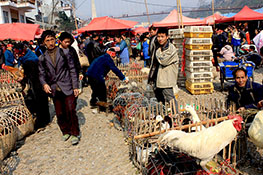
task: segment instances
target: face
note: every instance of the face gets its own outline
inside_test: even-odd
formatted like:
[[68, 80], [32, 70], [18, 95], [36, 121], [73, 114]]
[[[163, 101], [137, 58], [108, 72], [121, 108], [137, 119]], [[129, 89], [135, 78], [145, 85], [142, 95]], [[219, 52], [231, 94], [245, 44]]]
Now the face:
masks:
[[235, 80], [238, 86], [241, 87], [245, 87], [248, 77], [249, 76], [246, 76], [244, 71], [240, 70], [236, 72], [236, 75]]
[[157, 35], [157, 39], [159, 43], [161, 46], [165, 45], [168, 40], [168, 36], [164, 33], [158, 33]]
[[151, 36], [155, 36], [157, 34], [157, 30], [151, 30], [150, 33]]
[[56, 42], [55, 37], [51, 36], [46, 36], [45, 40], [44, 38], [44, 43], [48, 50], [51, 50], [55, 48], [55, 44]]
[[115, 40], [118, 44], [121, 40], [121, 39], [117, 37], [115, 37]]
[[238, 115], [236, 115], [230, 116], [232, 115], [228, 116], [229, 119], [233, 119], [234, 121], [233, 120], [233, 125], [237, 131], [241, 131], [242, 130], [242, 126], [243, 118], [242, 117]]
[[68, 38], [67, 38], [62, 41], [61, 42], [61, 46], [65, 49], [66, 49], [70, 46], [71, 42], [72, 41]]

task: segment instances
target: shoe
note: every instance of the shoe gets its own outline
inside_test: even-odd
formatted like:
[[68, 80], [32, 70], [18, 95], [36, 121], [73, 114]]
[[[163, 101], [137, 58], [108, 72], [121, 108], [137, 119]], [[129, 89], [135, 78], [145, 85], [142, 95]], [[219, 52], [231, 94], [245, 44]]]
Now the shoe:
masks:
[[67, 141], [70, 137], [70, 135], [68, 134], [66, 134], [62, 136], [62, 140], [65, 141]]
[[75, 136], [71, 136], [71, 144], [73, 145], [77, 145], [79, 142], [79, 138]]

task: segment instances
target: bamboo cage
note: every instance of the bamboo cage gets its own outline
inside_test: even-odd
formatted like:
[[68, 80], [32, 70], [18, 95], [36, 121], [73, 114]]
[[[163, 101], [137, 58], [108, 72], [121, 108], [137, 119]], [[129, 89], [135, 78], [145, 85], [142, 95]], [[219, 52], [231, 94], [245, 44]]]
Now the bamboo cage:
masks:
[[17, 82], [14, 77], [12, 73], [9, 72], [2, 69], [0, 71], [0, 88], [2, 87], [11, 89], [13, 88], [17, 88], [21, 86], [20, 83]]
[[[135, 165], [144, 174], [159, 174], [164, 173], [168, 174], [197, 173], [202, 174], [202, 171], [199, 165], [196, 165], [196, 160], [193, 158], [178, 152], [174, 153], [169, 150], [165, 150], [159, 149], [157, 142], [159, 135], [167, 131], [169, 128], [163, 129], [164, 125], [160, 122], [156, 122], [156, 118], [159, 114], [163, 118], [168, 117], [170, 120], [171, 126], [168, 130], [182, 130], [186, 132], [192, 132], [193, 127], [201, 129], [201, 125], [208, 127], [213, 126], [222, 121], [227, 120], [224, 103], [221, 101], [216, 101], [210, 100], [214, 103], [210, 104], [205, 101], [194, 101], [189, 104], [194, 104], [201, 121], [200, 123], [191, 123], [191, 118], [182, 110], [182, 106], [186, 103], [181, 101], [177, 105], [173, 99], [169, 104], [167, 103], [163, 105], [163, 107], [149, 105], [148, 107], [142, 107], [136, 112], [137, 116], [133, 117], [130, 121], [129, 127], [130, 143], [130, 155], [131, 159]], [[238, 137], [236, 137], [234, 141], [224, 148], [213, 160], [210, 164], [211, 173], [222, 172], [226, 174], [238, 174], [236, 168], [238, 157]], [[174, 160], [174, 157], [183, 158]], [[181, 164], [183, 167], [177, 167]], [[187, 167], [183, 166], [187, 165]]]
[[16, 105], [21, 104], [21, 105], [25, 105], [24, 98], [21, 92], [16, 92], [16, 90], [14, 89], [0, 88], [0, 108]]
[[18, 140], [20, 140], [29, 134], [33, 132], [34, 128], [34, 124], [32, 116], [28, 109], [24, 106], [20, 105], [16, 106], [14, 106], [3, 109], [2, 110], [3, 114], [4, 113], [10, 118], [17, 128]]
[[0, 160], [3, 160], [15, 146], [17, 138], [16, 127], [14, 123], [11, 119], [11, 118], [1, 111], [0, 116], [0, 153]]

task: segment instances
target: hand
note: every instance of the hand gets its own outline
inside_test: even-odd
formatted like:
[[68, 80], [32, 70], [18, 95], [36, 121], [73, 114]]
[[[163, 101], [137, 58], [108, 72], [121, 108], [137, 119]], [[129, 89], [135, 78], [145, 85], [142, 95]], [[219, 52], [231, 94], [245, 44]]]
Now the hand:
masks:
[[236, 111], [241, 112], [245, 110], [245, 108], [243, 107], [241, 107]]
[[48, 94], [51, 94], [51, 89], [49, 85], [47, 84], [43, 85], [43, 87], [44, 91]]
[[82, 80], [84, 76], [81, 74], [79, 76], [79, 80]]
[[263, 100], [262, 100], [258, 102], [257, 106], [259, 109], [263, 107]]
[[74, 92], [74, 96], [77, 97], [78, 97], [79, 93], [79, 90], [78, 89], [74, 89], [73, 92]]

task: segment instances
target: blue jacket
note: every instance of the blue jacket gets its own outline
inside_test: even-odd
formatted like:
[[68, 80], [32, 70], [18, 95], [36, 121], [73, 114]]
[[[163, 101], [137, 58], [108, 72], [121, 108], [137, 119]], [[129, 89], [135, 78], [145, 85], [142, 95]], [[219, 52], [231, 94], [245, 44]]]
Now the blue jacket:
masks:
[[144, 59], [150, 59], [150, 57], [148, 53], [149, 49], [149, 40], [144, 41], [142, 44], [142, 46], [143, 50], [142, 48]]
[[14, 67], [14, 61], [15, 59], [13, 54], [10, 50], [6, 50], [4, 54], [5, 60], [5, 65], [9, 66]]
[[129, 54], [128, 47], [125, 41], [123, 40], [116, 46], [120, 47], [120, 54], [119, 56], [122, 64], [129, 64]]
[[107, 53], [101, 56], [100, 56], [94, 60], [88, 69], [87, 73], [85, 74], [89, 77], [91, 77], [99, 81], [100, 82], [104, 83], [105, 81], [104, 77], [107, 75], [110, 70], [111, 70], [121, 79], [119, 80], [124, 80], [125, 78], [125, 77], [122, 73], [115, 65], [112, 59], [109, 54], [108, 55]]
[[231, 102], [235, 104], [236, 104], [236, 109], [240, 108], [241, 107], [245, 107], [246, 109], [250, 108], [257, 109], [257, 103], [261, 100], [263, 99], [263, 86], [259, 84], [248, 80], [245, 87], [243, 88], [239, 88], [237, 84], [233, 85], [229, 88], [229, 92], [227, 101], [228, 105], [229, 106]]
[[22, 57], [19, 58], [18, 63], [19, 67], [22, 63], [23, 64], [27, 61], [32, 61], [36, 63], [38, 63], [38, 58], [36, 54], [29, 49], [28, 48], [26, 54]]

